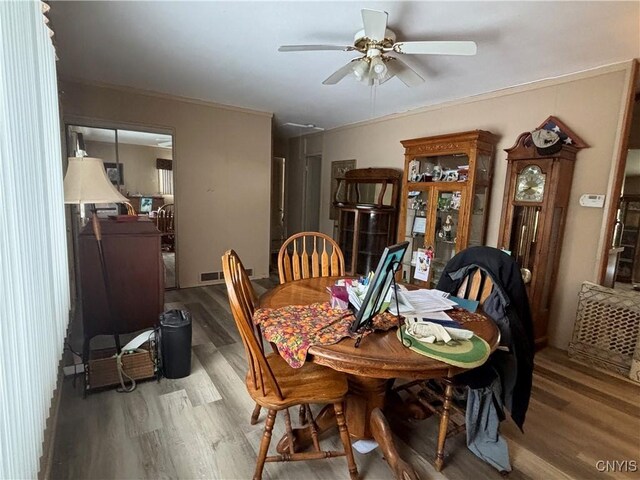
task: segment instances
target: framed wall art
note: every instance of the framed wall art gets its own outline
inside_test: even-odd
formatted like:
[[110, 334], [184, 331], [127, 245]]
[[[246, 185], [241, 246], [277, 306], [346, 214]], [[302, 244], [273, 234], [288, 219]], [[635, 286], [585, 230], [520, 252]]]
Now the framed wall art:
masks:
[[116, 186], [120, 185], [124, 185], [123, 172], [123, 164], [109, 163], [105, 162], [104, 167], [108, 177], [112, 184]]

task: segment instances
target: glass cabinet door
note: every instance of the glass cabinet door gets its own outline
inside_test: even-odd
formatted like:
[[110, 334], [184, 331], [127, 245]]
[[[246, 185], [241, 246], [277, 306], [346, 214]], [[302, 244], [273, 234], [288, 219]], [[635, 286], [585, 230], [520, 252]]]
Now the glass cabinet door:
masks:
[[407, 204], [406, 223], [404, 226], [404, 240], [409, 241], [409, 248], [403, 259], [402, 279], [407, 282], [412, 281], [415, 268], [415, 257], [414, 253], [425, 247], [425, 238], [427, 226], [429, 191], [417, 190], [408, 192]]
[[431, 268], [431, 284], [435, 286], [446, 263], [454, 256], [457, 251], [456, 247], [458, 234], [460, 207], [462, 203], [462, 192], [454, 190], [438, 190], [435, 191], [436, 196], [434, 205], [436, 210], [434, 229], [433, 233], [434, 235], [433, 256]]
[[356, 215], [356, 211], [351, 209], [341, 209], [339, 212], [339, 226], [340, 224], [338, 242], [343, 252], [345, 263], [347, 270], [352, 263], [354, 254], [353, 249], [353, 242], [355, 227]]

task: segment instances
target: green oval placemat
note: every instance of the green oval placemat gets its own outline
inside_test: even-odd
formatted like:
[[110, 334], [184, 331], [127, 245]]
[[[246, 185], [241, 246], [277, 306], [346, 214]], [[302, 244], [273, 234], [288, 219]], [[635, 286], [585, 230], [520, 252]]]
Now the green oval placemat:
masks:
[[[405, 326], [402, 324], [402, 339], [404, 339], [404, 345], [417, 353], [443, 362], [455, 366], [469, 369], [477, 367], [485, 363], [490, 354], [490, 348], [487, 342], [474, 334], [470, 340], [453, 340], [447, 344], [440, 342], [436, 342], [431, 344], [419, 341], [404, 332]], [[397, 338], [402, 341], [400, 329], [397, 329]], [[411, 345], [406, 345], [408, 341]]]

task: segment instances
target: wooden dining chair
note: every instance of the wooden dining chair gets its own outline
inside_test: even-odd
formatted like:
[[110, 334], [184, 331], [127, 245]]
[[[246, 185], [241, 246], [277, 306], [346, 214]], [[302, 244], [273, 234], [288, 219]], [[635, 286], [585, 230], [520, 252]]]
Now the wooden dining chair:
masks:
[[[442, 469], [444, 462], [444, 450], [446, 439], [459, 433], [465, 431], [465, 409], [454, 402], [454, 390], [467, 388], [463, 385], [459, 385], [456, 381], [456, 377], [451, 378], [433, 379], [428, 381], [418, 380], [406, 383], [394, 388], [395, 392], [406, 391], [411, 402], [419, 404], [431, 413], [440, 417], [435, 465], [438, 472]], [[455, 296], [462, 298], [478, 301], [480, 308], [493, 291], [494, 284], [490, 276], [483, 270], [477, 268], [470, 271], [463, 280]]]
[[291, 281], [305, 278], [335, 276], [343, 276], [345, 272], [344, 256], [338, 244], [329, 236], [319, 232], [302, 232], [293, 235], [286, 240], [279, 251], [278, 262], [279, 279], [281, 284]]
[[137, 214], [133, 206], [130, 202], [123, 202], [126, 208], [128, 217], [129, 216], [133, 216], [137, 215]]
[[[269, 410], [259, 451], [253, 480], [261, 478], [265, 462], [298, 461], [328, 458], [339, 456], [346, 456], [350, 478], [355, 480], [358, 476], [344, 414], [344, 397], [348, 389], [345, 375], [332, 369], [308, 362], [298, 369], [293, 369], [276, 353], [266, 354], [259, 329], [253, 324], [252, 313], [254, 306], [255, 293], [240, 259], [233, 250], [228, 250], [222, 258], [224, 277], [227, 288], [231, 309], [245, 349], [248, 365], [248, 372], [245, 379], [247, 391], [255, 402]], [[294, 439], [288, 407], [307, 404], [310, 429], [315, 449], [310, 452], [296, 452], [293, 441], [288, 441], [288, 452], [283, 454], [267, 456], [274, 423], [278, 411], [284, 411], [286, 431], [289, 439]], [[320, 448], [317, 430], [309, 404], [333, 404], [337, 424], [344, 451], [324, 451]]]
[[[319, 232], [303, 232], [292, 235], [284, 242], [278, 254], [278, 264], [279, 280], [281, 284], [300, 279], [331, 276], [343, 276], [345, 272], [344, 256], [339, 246], [331, 237]], [[299, 415], [299, 422], [303, 425], [306, 421], [306, 407], [301, 405]], [[251, 421], [258, 418], [261, 407], [257, 406]]]
[[158, 210], [156, 214], [156, 225], [162, 234], [161, 241], [161, 245], [163, 250], [171, 252], [175, 251], [174, 211], [174, 204], [163, 204]]

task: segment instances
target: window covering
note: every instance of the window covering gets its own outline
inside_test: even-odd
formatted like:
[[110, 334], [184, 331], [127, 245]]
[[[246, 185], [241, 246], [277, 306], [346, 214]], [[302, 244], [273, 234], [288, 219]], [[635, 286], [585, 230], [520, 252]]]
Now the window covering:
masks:
[[54, 50], [47, 26], [43, 20], [42, 3], [37, 1], [0, 2], [0, 303], [2, 310], [0, 321], [0, 457], [0, 478], [37, 478], [46, 422], [56, 381], [69, 315], [69, 279], [65, 227], [61, 138]]

